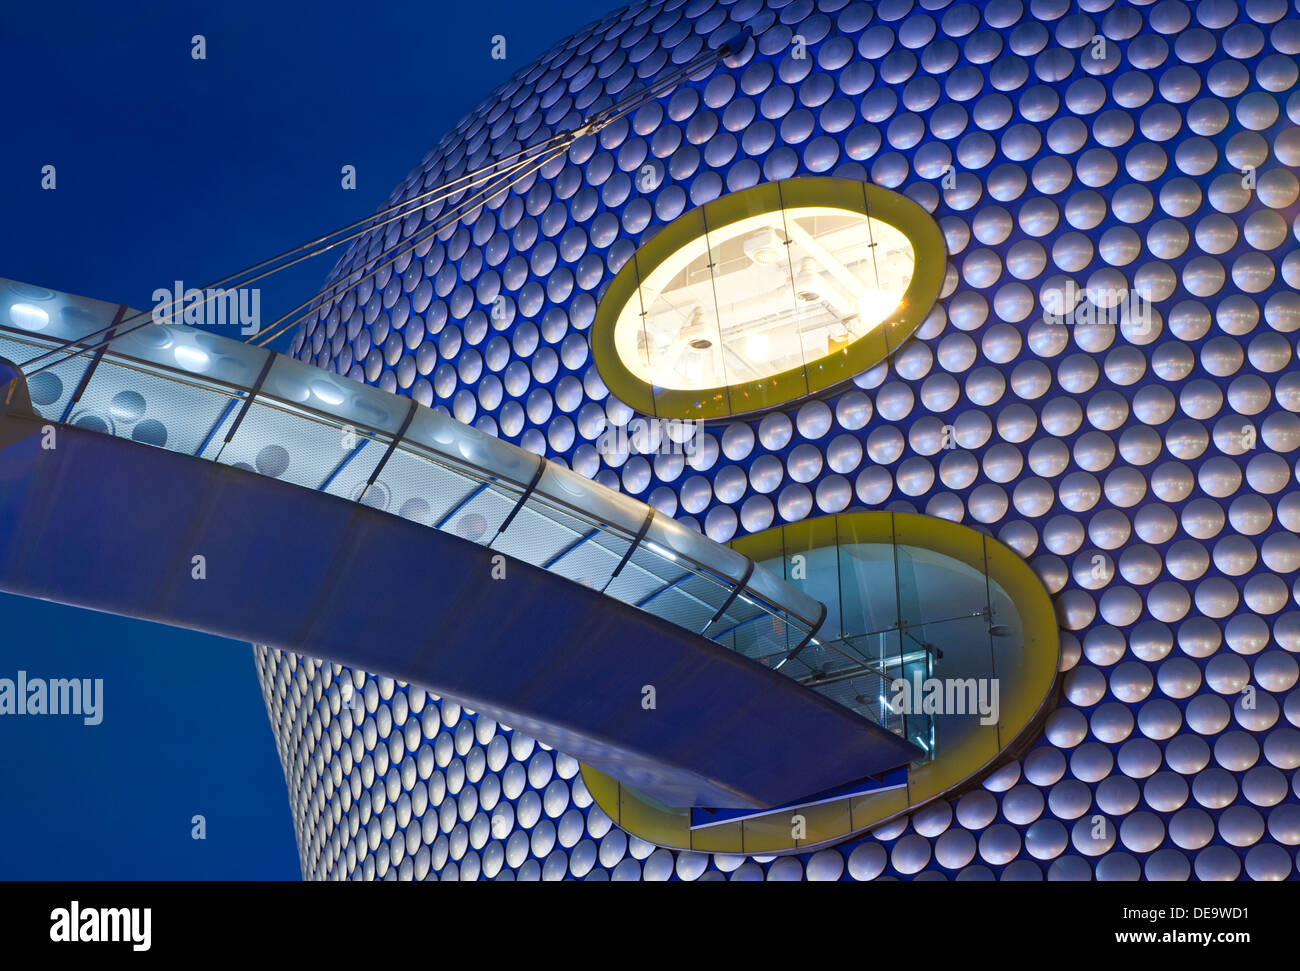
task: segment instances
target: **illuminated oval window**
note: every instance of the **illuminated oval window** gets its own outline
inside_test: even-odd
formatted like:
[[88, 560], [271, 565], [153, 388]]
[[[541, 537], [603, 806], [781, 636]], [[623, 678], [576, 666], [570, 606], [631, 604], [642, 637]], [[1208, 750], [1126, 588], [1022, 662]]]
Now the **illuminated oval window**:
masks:
[[884, 360], [919, 327], [938, 295], [946, 266], [942, 232], [922, 207], [903, 196], [853, 179], [805, 178], [767, 184], [725, 196], [680, 217], [644, 244], [613, 279], [600, 305], [592, 334], [593, 355], [599, 374], [615, 395], [642, 413], [663, 417], [710, 419], [758, 411], [835, 387]]

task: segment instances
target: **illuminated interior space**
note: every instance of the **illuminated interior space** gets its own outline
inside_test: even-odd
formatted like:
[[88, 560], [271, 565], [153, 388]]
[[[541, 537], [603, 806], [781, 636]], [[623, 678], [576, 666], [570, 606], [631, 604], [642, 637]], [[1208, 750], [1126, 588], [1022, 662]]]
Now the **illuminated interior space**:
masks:
[[907, 237], [893, 226], [870, 217], [829, 207], [798, 207], [752, 216], [707, 232], [677, 250], [647, 274], [618, 318], [615, 338], [619, 353], [631, 371], [647, 383], [671, 389], [700, 390], [766, 378], [841, 351], [876, 327], [900, 304], [913, 275], [915, 253]]

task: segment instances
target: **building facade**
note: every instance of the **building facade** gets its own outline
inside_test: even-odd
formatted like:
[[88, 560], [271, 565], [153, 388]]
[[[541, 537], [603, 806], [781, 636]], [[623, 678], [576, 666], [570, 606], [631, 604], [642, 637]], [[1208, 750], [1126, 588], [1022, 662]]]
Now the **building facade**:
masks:
[[[450, 415], [635, 497], [725, 543], [781, 524], [864, 509], [922, 513], [985, 531], [1019, 552], [1054, 598], [1062, 638], [1060, 694], [1037, 743], [964, 789], [866, 835], [811, 854], [751, 857], [666, 850], [619, 829], [591, 799], [578, 762], [418, 687], [261, 647], [255, 659], [284, 766], [304, 873], [310, 879], [1286, 879], [1295, 876], [1300, 848], [1300, 9], [1288, 0], [990, 0], [981, 6], [940, 0], [632, 3], [559, 44], [482, 101], [413, 170], [384, 207], [418, 199], [630, 102], [636, 91], [702, 59], [708, 63], [477, 203], [472, 188], [373, 230], [354, 243], [327, 280], [318, 312], [294, 336], [295, 357], [444, 410]], [[721, 341], [679, 330], [724, 364], [674, 357], [698, 382], [663, 408], [653, 380], [645, 403], [632, 407], [637, 387], [612, 375], [601, 332], [616, 279], [658, 239], [740, 193], [816, 180], [877, 188], [912, 201], [941, 230], [944, 253], [911, 252], [913, 277], [943, 260], [933, 304], [884, 358], [829, 384], [812, 379], [844, 343], [842, 331], [802, 352], [803, 389], [749, 398], [718, 377], [727, 364], [723, 321], [713, 320]], [[355, 591], [380, 609], [419, 609], [418, 590]], [[696, 420], [689, 449], [666, 448], [671, 427], [648, 419]], [[787, 330], [745, 345], [750, 368]], [[708, 51], [747, 27], [730, 56], [708, 59]], [[784, 283], [799, 297], [807, 265], [792, 264]], [[691, 389], [727, 387], [720, 411]]]

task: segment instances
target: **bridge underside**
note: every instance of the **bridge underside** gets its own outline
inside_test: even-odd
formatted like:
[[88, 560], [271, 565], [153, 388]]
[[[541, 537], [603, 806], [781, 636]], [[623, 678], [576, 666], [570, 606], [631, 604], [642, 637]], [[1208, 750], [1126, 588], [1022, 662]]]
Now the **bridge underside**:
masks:
[[[422, 686], [538, 738], [669, 806], [770, 807], [885, 772], [910, 760], [916, 751], [901, 739], [781, 675], [629, 605], [520, 561], [507, 561], [505, 579], [495, 579], [493, 550], [346, 500], [248, 472], [28, 415], [19, 394], [0, 421], [0, 591], [187, 628], [330, 660]], [[43, 429], [54, 429], [54, 448], [43, 448]], [[195, 557], [202, 557], [204, 579], [195, 579]]]

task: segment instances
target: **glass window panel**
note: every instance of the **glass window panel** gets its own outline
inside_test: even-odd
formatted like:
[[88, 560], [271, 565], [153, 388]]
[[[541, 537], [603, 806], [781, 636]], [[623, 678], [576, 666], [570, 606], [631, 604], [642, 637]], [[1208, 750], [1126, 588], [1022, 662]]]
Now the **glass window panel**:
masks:
[[[922, 638], [938, 636], [930, 627], [977, 615], [984, 617], [988, 612], [983, 535], [972, 530], [944, 530], [942, 542], [935, 540], [936, 531], [942, 528], [923, 517], [895, 517], [898, 583], [901, 619], [909, 629], [926, 628]], [[933, 596], [932, 590], [944, 590], [943, 597]]]
[[893, 544], [893, 516], [868, 518], [848, 516], [839, 518], [839, 575], [840, 629], [845, 637], [853, 638], [896, 627], [898, 620], [897, 577]]
[[[780, 573], [788, 583], [805, 595], [826, 606], [827, 618], [819, 629], [824, 638], [835, 638], [840, 630], [838, 594], [839, 572], [836, 553], [837, 533], [836, 521], [832, 516], [800, 523], [797, 527], [782, 529], [782, 539], [784, 554]], [[787, 633], [790, 646], [796, 647], [807, 633], [792, 626]], [[818, 615], [813, 615], [808, 619], [815, 624]]]
[[730, 387], [759, 389], [771, 378], [839, 352], [880, 325], [900, 304], [913, 274], [915, 255], [908, 237], [890, 225], [861, 214], [822, 205], [760, 211], [718, 225], [703, 227], [701, 213], [676, 231], [689, 238], [654, 267], [637, 263], [639, 286], [619, 315], [614, 343], [627, 368], [640, 379], [658, 389], [699, 392]]
[[853, 638], [872, 635], [877, 632], [895, 628], [898, 622], [898, 594], [895, 558], [893, 545], [852, 543], [841, 547], [838, 553], [841, 568], [839, 590], [841, 627], [844, 637]]
[[734, 648], [747, 656], [752, 658], [775, 657], [779, 658], [785, 656], [791, 647], [796, 646], [803, 637], [803, 633], [797, 631], [781, 617], [764, 612], [752, 620], [738, 627], [733, 635]]
[[998, 683], [999, 700], [1025, 694], [1024, 686], [1035, 674], [1026, 660], [1025, 633], [1024, 622], [1015, 604], [998, 583], [992, 581], [990, 592], [991, 609], [990, 648], [992, 655], [992, 675]]

